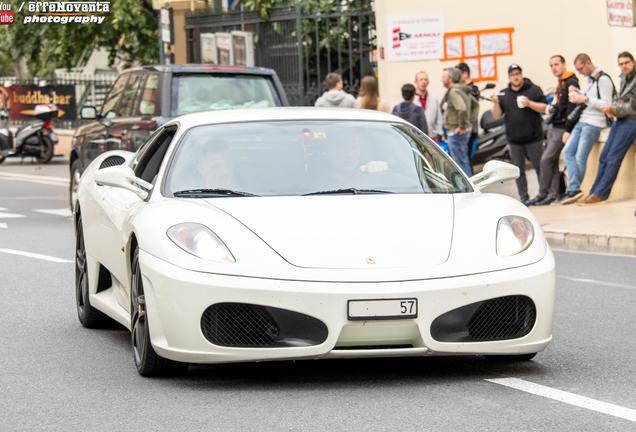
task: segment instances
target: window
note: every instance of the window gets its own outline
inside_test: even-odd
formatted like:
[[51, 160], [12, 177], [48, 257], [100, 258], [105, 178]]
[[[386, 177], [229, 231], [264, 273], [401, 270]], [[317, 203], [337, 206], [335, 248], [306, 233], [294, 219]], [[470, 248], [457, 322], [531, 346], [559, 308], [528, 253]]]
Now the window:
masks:
[[149, 73], [142, 87], [141, 98], [138, 107], [137, 114], [141, 116], [153, 116], [158, 115], [158, 93], [159, 75], [155, 73]]
[[120, 101], [119, 108], [119, 115], [126, 117], [132, 116], [135, 110], [134, 111], [135, 102], [138, 98], [140, 91], [140, 86], [142, 79], [143, 75], [139, 73], [136, 73], [131, 75], [131, 76], [127, 83]]
[[136, 176], [148, 182], [154, 183], [155, 178], [158, 172], [166, 152], [176, 132], [176, 127], [167, 127], [156, 132], [151, 138], [140, 150], [140, 154], [133, 164], [133, 168]]
[[107, 98], [103, 104], [100, 116], [108, 118], [116, 117], [120, 115], [117, 109], [120, 100], [127, 81], [130, 75], [131, 74], [125, 74], [119, 76], [113, 85], [107, 97]]
[[166, 191], [168, 195], [178, 191], [197, 189], [227, 189], [263, 196], [299, 195], [343, 189], [376, 190], [397, 193], [455, 193], [471, 191], [471, 187], [465, 177], [450, 161], [439, 147], [411, 126], [384, 122], [354, 121], [271, 121], [200, 126], [191, 129], [182, 139], [167, 174]]
[[262, 108], [273, 107], [282, 105], [271, 81], [267, 76], [219, 74], [215, 75], [207, 74], [177, 75], [173, 81], [173, 116], [196, 112], [211, 110], [237, 109], [246, 108]]

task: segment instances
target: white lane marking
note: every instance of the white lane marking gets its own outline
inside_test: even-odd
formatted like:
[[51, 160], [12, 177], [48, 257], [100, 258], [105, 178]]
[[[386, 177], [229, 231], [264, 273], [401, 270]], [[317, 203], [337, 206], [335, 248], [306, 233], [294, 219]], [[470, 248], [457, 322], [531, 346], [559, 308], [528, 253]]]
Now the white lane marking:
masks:
[[50, 176], [36, 175], [24, 174], [4, 172], [0, 172], [0, 176], [3, 177], [23, 179], [31, 179], [40, 180], [53, 181], [63, 183], [69, 183], [69, 179], [64, 177]]
[[568, 392], [537, 384], [517, 378], [503, 378], [499, 379], [486, 379], [486, 381], [547, 398], [555, 400], [571, 405], [602, 413], [634, 422], [636, 422], [636, 410], [582, 396]]
[[580, 278], [576, 278], [564, 276], [557, 276], [557, 279], [561, 279], [573, 282], [585, 283], [589, 284], [593, 284], [610, 287], [629, 289], [636, 289], [636, 286], [624, 284], [608, 282], [591, 279]]
[[24, 216], [24, 215], [12, 213], [0, 212], [0, 219], [3, 218], [23, 218]]
[[60, 258], [46, 255], [17, 250], [0, 248], [0, 253], [4, 253], [21, 256], [53, 262], [60, 263], [72, 263], [75, 261]]
[[45, 176], [22, 174], [10, 173], [2, 172], [0, 175], [0, 180], [17, 181], [21, 181], [54, 186], [59, 186], [68, 187], [69, 183], [69, 179], [61, 177]]
[[55, 215], [56, 216], [68, 217], [72, 216], [70, 209], [66, 208], [61, 208], [59, 209], [36, 209], [32, 211], [45, 214]]

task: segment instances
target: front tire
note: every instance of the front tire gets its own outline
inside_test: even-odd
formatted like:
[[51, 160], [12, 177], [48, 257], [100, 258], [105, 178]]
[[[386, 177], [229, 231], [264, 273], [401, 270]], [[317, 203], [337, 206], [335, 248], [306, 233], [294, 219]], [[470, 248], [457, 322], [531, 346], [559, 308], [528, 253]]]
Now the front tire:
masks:
[[135, 249], [133, 257], [131, 284], [131, 339], [133, 350], [134, 362], [138, 372], [142, 376], [149, 377], [165, 375], [174, 375], [187, 371], [188, 364], [178, 362], [163, 358], [157, 354], [151, 344], [142, 277], [139, 264], [139, 250]]
[[112, 322], [106, 315], [91, 306], [90, 302], [89, 291], [88, 270], [81, 215], [82, 214], [78, 214], [76, 225], [76, 243], [75, 272], [76, 302], [78, 317], [81, 324], [87, 328], [103, 328]]

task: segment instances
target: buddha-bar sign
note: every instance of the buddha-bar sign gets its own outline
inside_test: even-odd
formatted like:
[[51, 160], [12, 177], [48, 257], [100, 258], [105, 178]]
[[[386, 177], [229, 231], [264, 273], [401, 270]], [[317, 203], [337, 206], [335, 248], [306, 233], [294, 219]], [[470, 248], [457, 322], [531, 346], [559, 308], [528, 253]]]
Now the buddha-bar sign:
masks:
[[632, 0], [607, 0], [607, 12], [608, 24], [611, 26], [628, 27], [632, 27], [636, 26], [636, 1]]

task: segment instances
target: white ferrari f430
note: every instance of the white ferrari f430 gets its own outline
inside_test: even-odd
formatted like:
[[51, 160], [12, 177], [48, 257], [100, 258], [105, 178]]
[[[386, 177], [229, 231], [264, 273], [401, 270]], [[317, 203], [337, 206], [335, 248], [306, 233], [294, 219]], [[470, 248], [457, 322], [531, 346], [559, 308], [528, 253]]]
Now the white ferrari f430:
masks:
[[101, 155], [83, 172], [75, 204], [77, 312], [85, 327], [98, 327], [113, 319], [131, 330], [134, 361], [140, 374], [147, 376], [182, 370], [189, 364], [292, 359], [392, 356], [481, 355], [513, 360], [529, 360], [551, 341], [555, 283], [554, 259], [536, 219], [524, 205], [509, 197], [480, 191], [490, 184], [518, 178], [518, 168], [500, 161], [488, 162], [481, 173], [469, 179], [432, 140], [398, 117], [372, 111], [299, 108], [193, 113], [162, 125], [137, 152], [111, 151]]

